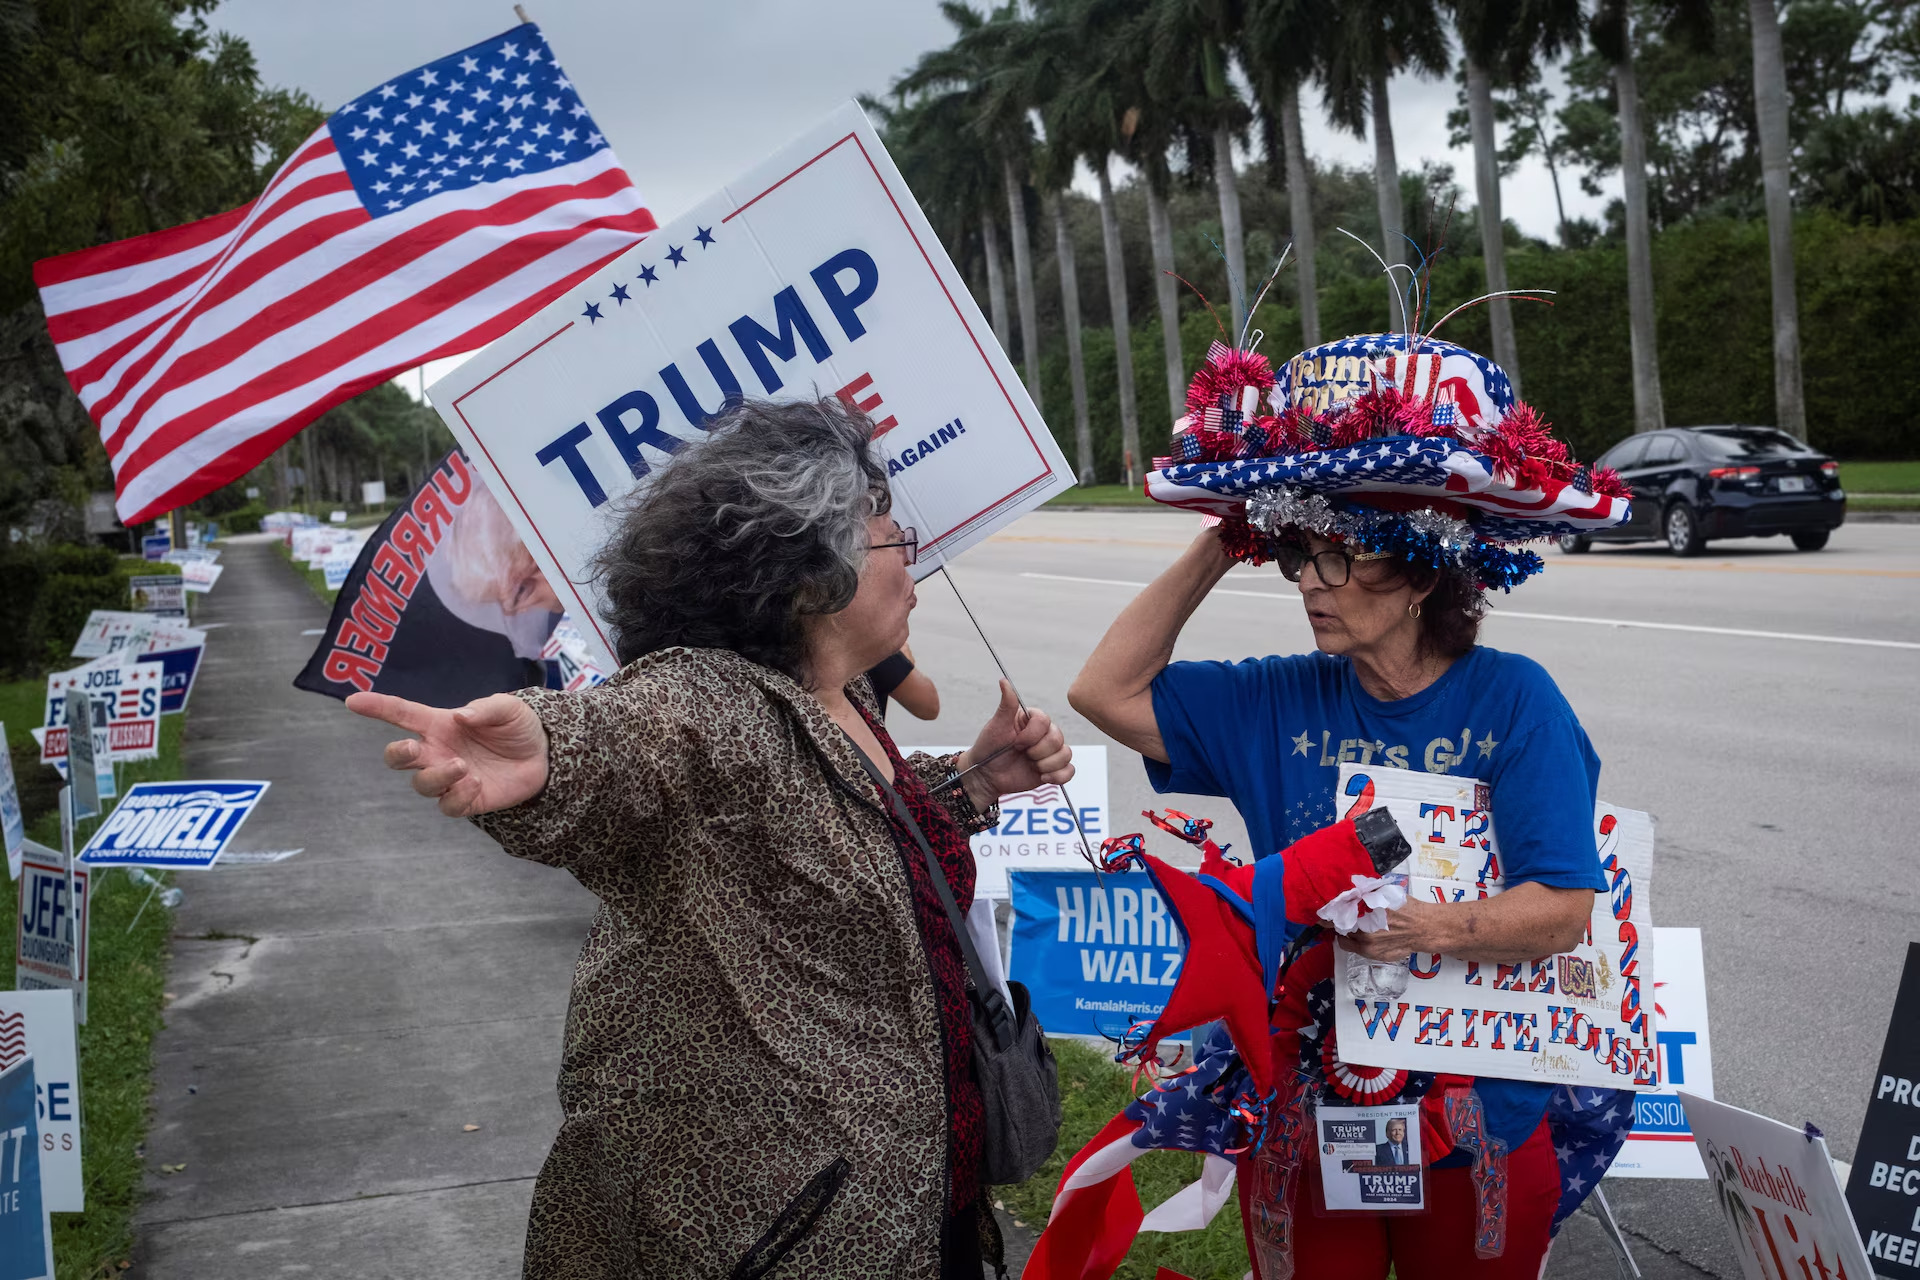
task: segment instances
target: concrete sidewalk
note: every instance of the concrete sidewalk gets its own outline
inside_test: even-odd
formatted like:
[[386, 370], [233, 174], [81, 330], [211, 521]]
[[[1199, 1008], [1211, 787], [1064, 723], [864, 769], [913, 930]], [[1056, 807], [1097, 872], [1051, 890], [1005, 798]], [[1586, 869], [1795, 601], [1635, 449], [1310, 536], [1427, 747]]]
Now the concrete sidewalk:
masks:
[[444, 819], [379, 762], [385, 727], [356, 719], [337, 702], [291, 687], [328, 613], [268, 541], [227, 542], [220, 587], [203, 598], [202, 624], [214, 626], [191, 706], [187, 776], [270, 779], [274, 786], [241, 835], [238, 848], [306, 850], [277, 865], [186, 875], [173, 948], [166, 1027], [156, 1042], [154, 1125], [147, 1145], [149, 1198], [138, 1216], [134, 1274], [167, 1280], [298, 1275], [374, 1277], [517, 1277], [531, 1185], [560, 1121], [554, 1090], [569, 980], [595, 901], [566, 874], [513, 860], [469, 826]]

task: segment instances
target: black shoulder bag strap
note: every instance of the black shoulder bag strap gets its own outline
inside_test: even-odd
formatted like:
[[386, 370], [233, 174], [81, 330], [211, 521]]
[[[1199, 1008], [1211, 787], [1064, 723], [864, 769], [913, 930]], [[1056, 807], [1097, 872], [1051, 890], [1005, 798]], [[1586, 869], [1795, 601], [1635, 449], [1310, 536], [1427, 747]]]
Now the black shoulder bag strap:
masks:
[[895, 817], [912, 835], [924, 857], [932, 883], [953, 929], [973, 981], [974, 996], [988, 1016], [997, 1041], [998, 1050], [1004, 1052], [1014, 1043], [1016, 1029], [1013, 1014], [996, 984], [990, 981], [954, 897], [945, 873], [918, 823], [899, 795], [862, 748], [848, 735], [848, 743], [889, 804]]

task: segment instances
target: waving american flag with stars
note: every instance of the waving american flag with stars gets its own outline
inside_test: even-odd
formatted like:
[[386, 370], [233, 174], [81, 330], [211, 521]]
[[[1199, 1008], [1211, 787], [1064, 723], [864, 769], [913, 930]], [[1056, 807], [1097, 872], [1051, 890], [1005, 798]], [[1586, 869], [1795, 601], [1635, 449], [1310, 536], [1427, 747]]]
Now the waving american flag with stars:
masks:
[[184, 505], [244, 474], [324, 410], [427, 360], [476, 349], [509, 329], [653, 230], [656, 223], [534, 24], [527, 24], [394, 78], [344, 105], [298, 147], [251, 205], [195, 223], [42, 261], [34, 268], [50, 332], [70, 382], [93, 418], [115, 471], [119, 514], [129, 525]]

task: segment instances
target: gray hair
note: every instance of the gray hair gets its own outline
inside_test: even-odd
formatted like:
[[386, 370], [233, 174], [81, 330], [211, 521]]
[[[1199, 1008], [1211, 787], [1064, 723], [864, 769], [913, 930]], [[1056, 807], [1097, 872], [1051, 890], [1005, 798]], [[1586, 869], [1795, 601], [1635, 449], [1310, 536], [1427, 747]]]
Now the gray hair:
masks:
[[872, 425], [864, 415], [833, 397], [797, 402], [739, 401], [714, 420], [706, 437], [682, 448], [626, 503], [617, 531], [594, 562], [604, 599], [603, 616], [617, 634], [618, 656], [622, 664], [659, 649], [677, 646], [725, 648], [800, 680], [806, 656], [803, 618], [844, 610], [855, 594], [868, 546], [867, 520], [891, 509], [885, 472], [870, 448]]

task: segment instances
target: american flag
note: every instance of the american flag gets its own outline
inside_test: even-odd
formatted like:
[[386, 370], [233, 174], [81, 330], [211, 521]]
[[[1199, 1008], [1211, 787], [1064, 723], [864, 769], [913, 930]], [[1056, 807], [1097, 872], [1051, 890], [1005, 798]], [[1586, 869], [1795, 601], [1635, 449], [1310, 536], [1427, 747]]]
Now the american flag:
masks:
[[339, 109], [299, 147], [251, 205], [195, 223], [38, 262], [34, 270], [52, 337], [72, 385], [93, 418], [115, 471], [119, 514], [129, 524], [175, 509], [244, 474], [325, 409], [426, 360], [472, 350], [495, 338], [652, 230], [656, 223], [534, 25], [526, 24], [384, 83]]

